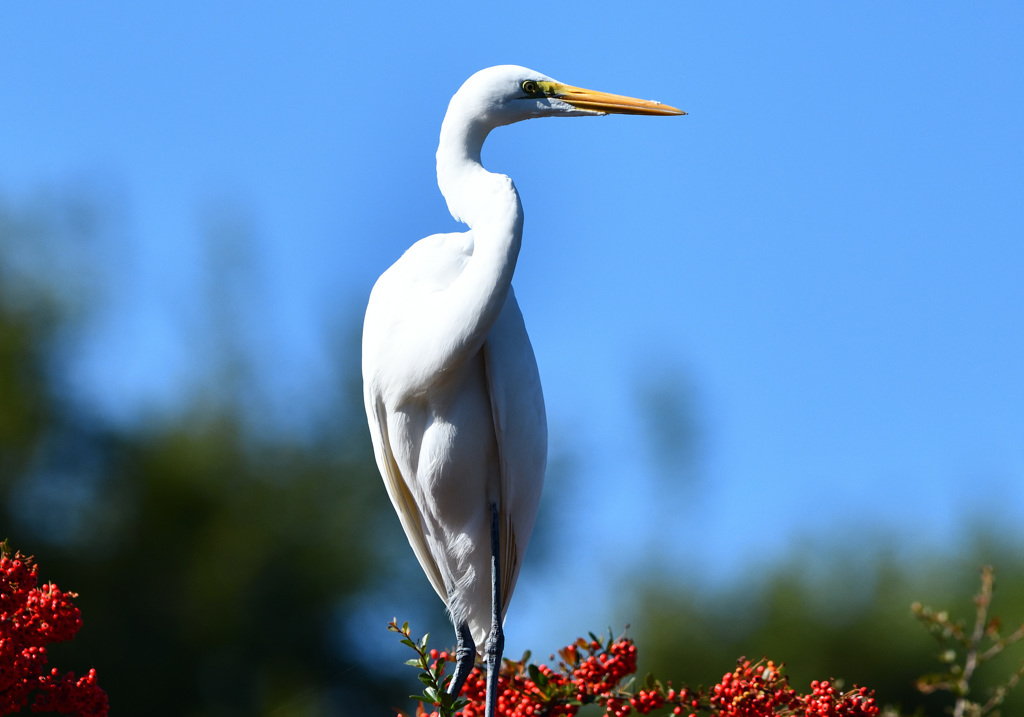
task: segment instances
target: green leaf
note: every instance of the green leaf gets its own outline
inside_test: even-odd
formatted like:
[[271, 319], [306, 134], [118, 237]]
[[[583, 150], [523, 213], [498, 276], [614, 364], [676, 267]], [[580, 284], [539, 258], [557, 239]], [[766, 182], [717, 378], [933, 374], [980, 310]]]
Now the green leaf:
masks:
[[549, 687], [550, 681], [548, 677], [543, 673], [539, 669], [536, 665], [530, 664], [527, 669], [531, 680], [535, 683], [543, 694], [544, 692], [547, 697], [547, 688]]
[[404, 664], [414, 667], [420, 667], [421, 663], [420, 659], [416, 658], [407, 660]]

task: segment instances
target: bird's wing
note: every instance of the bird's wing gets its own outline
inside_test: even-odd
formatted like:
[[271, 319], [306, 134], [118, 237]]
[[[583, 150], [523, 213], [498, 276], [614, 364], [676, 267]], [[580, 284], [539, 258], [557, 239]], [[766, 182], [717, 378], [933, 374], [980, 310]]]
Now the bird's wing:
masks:
[[390, 439], [383, 386], [398, 387], [400, 395], [406, 396], [426, 392], [438, 372], [430, 367], [431, 361], [436, 362], [436, 348], [444, 343], [437, 338], [442, 332], [434, 324], [432, 312], [436, 308], [431, 299], [440, 294], [454, 281], [472, 256], [473, 240], [471, 232], [432, 235], [417, 242], [397, 261], [379, 277], [370, 295], [363, 327], [362, 365], [365, 406], [378, 468], [410, 544], [435, 591], [447, 605], [448, 597], [442, 574], [427, 545], [422, 515], [410, 486], [417, 476], [403, 475], [401, 467], [411, 463], [403, 460], [401, 441]]
[[[384, 407], [380, 401], [374, 401], [372, 408], [373, 420], [369, 421], [371, 435], [377, 464], [384, 481], [388, 494], [399, 517], [409, 542], [412, 547], [421, 566], [434, 589], [444, 602], [448, 603], [447, 593], [441, 573], [427, 546], [420, 516], [415, 500], [395, 459], [388, 435], [387, 422]], [[372, 397], [367, 396], [367, 402], [372, 401]]]
[[536, 517], [543, 482], [547, 450], [547, 426], [542, 392], [536, 361], [514, 293], [510, 288], [505, 304], [489, 334], [484, 349], [487, 380], [498, 447], [501, 480], [500, 533], [502, 612], [503, 617], [510, 601]]

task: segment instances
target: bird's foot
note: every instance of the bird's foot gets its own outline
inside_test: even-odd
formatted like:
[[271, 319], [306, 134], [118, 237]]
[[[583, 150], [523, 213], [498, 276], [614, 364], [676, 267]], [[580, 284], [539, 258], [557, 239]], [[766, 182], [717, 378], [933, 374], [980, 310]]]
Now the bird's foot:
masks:
[[464, 624], [457, 628], [457, 644], [455, 652], [456, 662], [455, 671], [448, 688], [448, 695], [458, 696], [474, 665], [476, 653], [476, 648], [469, 629], [468, 625]]

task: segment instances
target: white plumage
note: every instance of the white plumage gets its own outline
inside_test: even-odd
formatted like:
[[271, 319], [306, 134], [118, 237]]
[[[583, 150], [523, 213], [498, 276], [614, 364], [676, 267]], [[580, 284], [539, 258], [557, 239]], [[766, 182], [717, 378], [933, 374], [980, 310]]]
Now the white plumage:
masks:
[[[457, 629], [465, 625], [479, 650], [487, 639], [489, 668], [493, 671], [501, 652], [501, 625], [516, 583], [538, 509], [546, 461], [547, 433], [544, 404], [536, 362], [511, 283], [522, 239], [523, 213], [518, 193], [509, 177], [485, 171], [479, 158], [483, 142], [493, 128], [532, 117], [593, 115], [611, 112], [639, 114], [682, 114], [679, 110], [656, 103], [569, 87], [527, 68], [500, 65], [474, 74], [452, 98], [442, 126], [437, 156], [438, 183], [453, 216], [471, 227], [468, 232], [433, 235], [417, 242], [379, 278], [371, 294], [364, 323], [362, 364], [365, 404], [378, 467], [407, 536], [431, 584], [447, 606]], [[492, 510], [497, 517], [500, 600], [492, 601]], [[452, 689], [458, 689], [468, 667], [462, 663]], [[493, 699], [489, 693], [489, 714], [493, 714]]]

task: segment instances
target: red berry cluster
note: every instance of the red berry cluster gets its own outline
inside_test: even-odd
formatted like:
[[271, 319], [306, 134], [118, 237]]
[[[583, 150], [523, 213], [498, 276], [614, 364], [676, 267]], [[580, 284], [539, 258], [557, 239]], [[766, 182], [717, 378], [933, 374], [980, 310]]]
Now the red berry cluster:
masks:
[[789, 686], [788, 679], [772, 661], [763, 661], [753, 664], [747, 660], [741, 660], [734, 671], [723, 676], [722, 681], [715, 685], [708, 697], [709, 706], [714, 717], [766, 717], [780, 715], [792, 715], [796, 717], [876, 717], [879, 713], [873, 694], [864, 687], [844, 693], [838, 692], [829, 681], [812, 681], [812, 695], [801, 695]]
[[[647, 714], [665, 705], [667, 693], [659, 688], [643, 689], [634, 694], [620, 689], [620, 683], [637, 669], [637, 648], [631, 640], [624, 638], [605, 642], [593, 636], [589, 642], [581, 638], [559, 652], [561, 659], [557, 671], [545, 665], [527, 665], [525, 659], [519, 662], [505, 661], [500, 674], [496, 714], [508, 717], [572, 717], [584, 704], [599, 704], [613, 717], [624, 717], [634, 710], [641, 714]], [[471, 674], [461, 694], [470, 703], [457, 713], [458, 717], [479, 717], [484, 714], [486, 683], [484, 670], [478, 665]], [[673, 697], [679, 699], [673, 689]]]
[[[635, 672], [637, 667], [637, 649], [630, 639], [623, 639], [610, 643], [607, 650], [603, 650], [600, 640], [592, 640], [589, 644], [581, 645], [582, 640], [566, 649], [569, 662], [574, 668], [572, 672], [573, 680], [581, 689], [579, 693], [581, 701], [587, 695], [601, 695], [615, 688], [623, 678]], [[589, 651], [588, 657], [579, 660], [581, 646]]]
[[[526, 671], [521, 663], [506, 662], [499, 676], [496, 713], [510, 717], [530, 717], [536, 715], [563, 717], [576, 714], [577, 707], [560, 701], [553, 696], [566, 693], [569, 683], [566, 676], [555, 672], [546, 666], [532, 666], [533, 677]], [[476, 667], [471, 673], [460, 695], [469, 700], [469, 704], [456, 714], [460, 717], [481, 717], [485, 714], [486, 692], [486, 674], [480, 667]]]
[[104, 717], [108, 714], [107, 695], [96, 685], [95, 670], [77, 680], [72, 672], [62, 675], [56, 668], [46, 672], [47, 659], [46, 644], [71, 640], [82, 625], [80, 613], [71, 600], [77, 594], [64, 592], [51, 583], [37, 588], [38, 572], [32, 558], [16, 553], [12, 556], [0, 542], [0, 715], [18, 713], [35, 693], [32, 710], [36, 712], [53, 711], [63, 714]]
[[872, 692], [863, 686], [845, 693], [838, 693], [829, 681], [811, 681], [812, 694], [803, 698], [806, 717], [868, 717], [873, 717], [880, 713]]
[[56, 712], [62, 714], [72, 714], [82, 716], [104, 716], [108, 714], [108, 701], [106, 693], [96, 684], [96, 669], [90, 669], [87, 675], [77, 679], [72, 671], [61, 675], [57, 669], [53, 668], [50, 674], [40, 679], [39, 691], [32, 708], [34, 712]]
[[[877, 717], [879, 711], [872, 693], [864, 687], [843, 693], [828, 681], [813, 681], [811, 695], [801, 695], [789, 685], [788, 678], [774, 662], [765, 660], [755, 663], [744, 659], [707, 692], [676, 689], [648, 677], [640, 689], [635, 690], [631, 678], [637, 667], [637, 648], [628, 638], [602, 640], [592, 635], [590, 642], [582, 639], [559, 651], [557, 669], [527, 663], [527, 657], [517, 662], [505, 660], [499, 674], [496, 714], [503, 717], [572, 717], [584, 704], [597, 704], [604, 708], [607, 717], [626, 717], [634, 713], [644, 715], [663, 709], [673, 714], [694, 717], [699, 713], [715, 717]], [[466, 704], [428, 712], [423, 703], [438, 708], [437, 696], [422, 700], [417, 711], [418, 717], [481, 717], [485, 711], [486, 675], [479, 665], [473, 669], [460, 695]], [[437, 689], [442, 682], [445, 664], [450, 658], [449, 653], [426, 649], [425, 640], [418, 644], [408, 638], [407, 623], [402, 630], [406, 643], [418, 651], [422, 659], [416, 662]]]
[[733, 672], [725, 674], [720, 682], [714, 686], [708, 696], [709, 705], [722, 717], [759, 717], [763, 715], [774, 715], [780, 712], [787, 714], [795, 714], [799, 697], [789, 686], [788, 679], [782, 676], [771, 661], [753, 664], [746, 660], [742, 660]]

